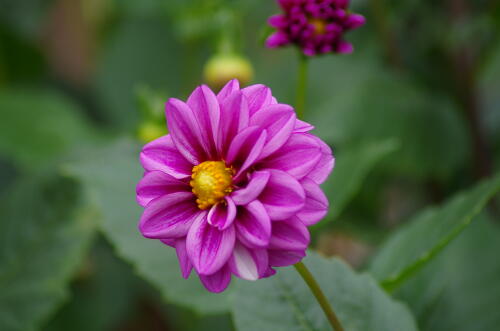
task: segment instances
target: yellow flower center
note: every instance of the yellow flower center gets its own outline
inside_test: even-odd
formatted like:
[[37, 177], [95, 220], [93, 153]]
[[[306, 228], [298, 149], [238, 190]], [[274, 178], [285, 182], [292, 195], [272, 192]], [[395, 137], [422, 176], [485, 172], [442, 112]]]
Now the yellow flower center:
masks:
[[224, 196], [232, 192], [232, 180], [233, 170], [227, 166], [223, 161], [206, 161], [193, 167], [190, 185], [192, 187], [192, 191], [197, 197], [196, 201], [200, 209], [206, 209], [223, 200]]
[[309, 18], [309, 23], [313, 25], [315, 34], [320, 35], [324, 34], [326, 31], [326, 25], [327, 25], [325, 21], [321, 19], [315, 18], [311, 18], [310, 20]]

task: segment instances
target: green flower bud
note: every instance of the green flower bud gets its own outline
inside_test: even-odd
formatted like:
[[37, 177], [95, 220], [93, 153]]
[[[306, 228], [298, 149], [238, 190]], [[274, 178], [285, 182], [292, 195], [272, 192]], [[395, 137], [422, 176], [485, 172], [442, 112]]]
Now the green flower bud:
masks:
[[207, 62], [204, 68], [204, 74], [205, 80], [213, 89], [219, 89], [225, 85], [230, 79], [238, 79], [242, 85], [249, 83], [253, 77], [253, 69], [251, 63], [245, 58], [236, 54], [216, 54]]

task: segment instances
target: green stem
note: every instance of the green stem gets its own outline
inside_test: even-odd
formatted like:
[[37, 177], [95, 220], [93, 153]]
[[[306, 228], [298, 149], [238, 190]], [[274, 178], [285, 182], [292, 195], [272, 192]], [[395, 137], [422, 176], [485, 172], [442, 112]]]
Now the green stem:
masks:
[[344, 331], [344, 330], [330, 304], [319, 286], [319, 285], [305, 265], [301, 261], [294, 265], [294, 266], [297, 271], [306, 283], [324, 312], [328, 320], [332, 327], [336, 331]]
[[303, 118], [306, 99], [307, 82], [308, 62], [308, 58], [304, 54], [300, 54], [299, 58], [298, 79], [297, 83], [296, 100], [296, 110], [298, 118]]

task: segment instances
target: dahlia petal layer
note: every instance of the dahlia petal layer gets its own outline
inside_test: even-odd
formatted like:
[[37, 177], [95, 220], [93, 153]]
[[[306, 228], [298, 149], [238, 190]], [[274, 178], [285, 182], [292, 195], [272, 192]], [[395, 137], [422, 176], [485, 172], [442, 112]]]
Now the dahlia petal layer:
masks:
[[218, 293], [227, 288], [233, 276], [252, 281], [275, 274], [274, 268], [295, 264], [303, 258], [310, 239], [307, 227], [319, 221], [327, 212], [328, 202], [319, 185], [327, 178], [334, 165], [332, 153], [328, 145], [309, 132], [315, 128], [308, 123], [298, 120], [291, 106], [278, 103], [267, 86], [254, 85], [241, 89], [238, 81], [232, 79], [217, 95], [204, 85], [196, 88], [186, 102], [175, 99], [168, 100], [165, 112], [170, 133], [144, 146], [139, 158], [146, 172], [136, 187], [137, 202], [145, 209], [138, 225], [143, 237], [161, 240], [164, 244], [176, 249], [182, 277], [187, 278], [195, 270], [204, 286], [210, 291]]
[[199, 274], [210, 275], [218, 271], [226, 263], [232, 252], [235, 242], [235, 230], [233, 225], [226, 229], [222, 230], [210, 225], [205, 217], [203, 218], [198, 218], [192, 225], [187, 236], [186, 246], [189, 257], [194, 267]]
[[329, 204], [327, 198], [323, 192], [320, 187], [316, 182], [309, 178], [304, 178], [301, 183], [305, 191], [306, 196], [304, 208], [301, 209], [296, 215], [299, 220], [307, 226], [313, 225], [320, 221], [327, 213]]
[[177, 178], [188, 178], [191, 174], [192, 164], [185, 159], [178, 151], [173, 142], [171, 135], [166, 135], [145, 145], [140, 155], [140, 160], [143, 166], [146, 171], [153, 171], [158, 170]]
[[269, 266], [267, 250], [262, 248], [251, 249], [240, 243], [236, 243], [233, 253], [230, 259], [228, 265], [232, 273], [240, 278], [254, 281], [264, 276]]
[[203, 219], [204, 212], [197, 209], [191, 192], [176, 192], [156, 198], [148, 204], [140, 220], [139, 227], [140, 231], [145, 237], [158, 239], [169, 238], [176, 238], [186, 236], [195, 219]]
[[238, 218], [236, 223], [237, 235], [239, 241], [243, 243], [248, 247], [255, 248], [266, 247], [269, 243], [271, 232], [271, 221], [268, 213], [262, 204], [257, 200], [255, 200], [243, 207], [240, 207], [238, 213]]
[[213, 206], [210, 210], [207, 216], [207, 222], [211, 225], [219, 229], [220, 230], [224, 230], [231, 226], [236, 216], [236, 205], [231, 197], [226, 197], [224, 201]]
[[259, 197], [269, 216], [274, 220], [283, 220], [289, 218], [303, 208], [305, 203], [305, 191], [301, 184], [291, 175], [284, 171], [274, 169], [270, 171], [270, 177], [265, 188]]
[[164, 172], [155, 170], [156, 171], [147, 172], [137, 185], [136, 192], [137, 202], [143, 207], [156, 198], [178, 192], [190, 192], [189, 186], [186, 183], [179, 180]]

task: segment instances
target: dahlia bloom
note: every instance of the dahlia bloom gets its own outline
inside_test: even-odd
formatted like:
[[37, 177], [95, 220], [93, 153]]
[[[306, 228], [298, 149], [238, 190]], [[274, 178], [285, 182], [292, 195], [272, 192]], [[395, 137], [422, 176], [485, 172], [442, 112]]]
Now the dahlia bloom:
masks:
[[327, 178], [334, 165], [332, 153], [327, 144], [308, 132], [314, 128], [308, 123], [298, 120], [292, 106], [277, 103], [269, 88], [263, 85], [255, 85], [240, 89], [238, 80], [232, 80], [216, 95], [206, 86], [197, 87], [186, 102], [171, 98], [166, 105], [166, 112], [169, 134], [145, 145], [139, 157], [145, 170], [144, 176], [137, 185], [137, 202], [145, 208], [139, 223], [139, 229], [144, 237], [161, 240], [165, 244], [175, 248], [183, 277], [187, 278], [194, 267], [204, 286], [212, 292], [222, 292], [228, 285], [233, 275], [250, 281], [275, 274], [274, 267], [293, 265], [303, 258], [310, 239], [307, 227], [319, 221], [327, 213], [328, 202], [319, 185]]
[[353, 45], [343, 39], [344, 32], [359, 27], [365, 23], [365, 18], [361, 15], [352, 13], [348, 10], [349, 0], [278, 0], [278, 2], [285, 14], [271, 16], [268, 22], [271, 26], [277, 29], [266, 41], [267, 47], [274, 48], [284, 46], [290, 44], [295, 44], [300, 47], [305, 55], [310, 56], [327, 53], [351, 53], [353, 50]]

